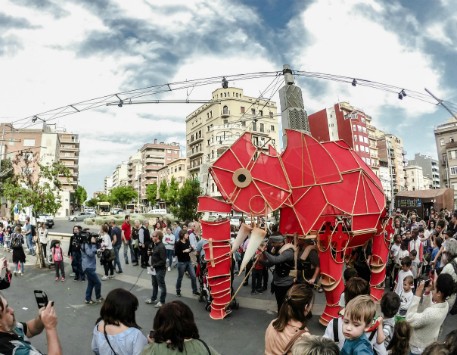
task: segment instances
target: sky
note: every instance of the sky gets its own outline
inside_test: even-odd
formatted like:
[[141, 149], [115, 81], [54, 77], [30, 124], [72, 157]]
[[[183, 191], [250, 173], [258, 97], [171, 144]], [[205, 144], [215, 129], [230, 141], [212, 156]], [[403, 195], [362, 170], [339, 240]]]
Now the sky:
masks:
[[[15, 122], [16, 127], [40, 127], [40, 120], [33, 126], [30, 117], [49, 110], [107, 95], [158, 85], [226, 75], [281, 71], [284, 63], [296, 71], [318, 72], [370, 80], [424, 93], [424, 87], [457, 109], [457, 0], [419, 0], [409, 1], [387, 0], [141, 0], [2, 0], [0, 12], [0, 122]], [[185, 117], [199, 105], [182, 103], [112, 106], [105, 106], [53, 119], [47, 116], [47, 123], [77, 134], [80, 138], [80, 183], [90, 194], [103, 188], [104, 177], [112, 174], [117, 164], [126, 160], [145, 143], [154, 141], [178, 142], [185, 148]], [[305, 108], [309, 114], [330, 106], [339, 101], [346, 101], [372, 115], [374, 126], [403, 138], [407, 158], [412, 159], [415, 153], [437, 156], [433, 128], [452, 117], [442, 107], [410, 98], [398, 99], [397, 94], [340, 82], [297, 76], [296, 83], [302, 88]], [[149, 96], [143, 99], [203, 100], [211, 98], [211, 92], [221, 86], [217, 82], [207, 85], [190, 87]], [[260, 77], [256, 79], [231, 81], [228, 85], [243, 88], [246, 96], [269, 95], [265, 90], [272, 82], [272, 77]], [[271, 98], [279, 104], [277, 93]]]

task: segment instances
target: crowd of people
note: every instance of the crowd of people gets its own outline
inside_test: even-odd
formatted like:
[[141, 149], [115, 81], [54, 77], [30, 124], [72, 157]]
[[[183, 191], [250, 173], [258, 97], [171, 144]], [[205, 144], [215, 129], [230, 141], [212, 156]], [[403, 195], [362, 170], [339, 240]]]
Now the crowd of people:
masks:
[[[378, 306], [370, 296], [370, 274], [371, 242], [356, 248], [346, 263], [343, 276], [345, 288], [340, 300], [340, 316], [330, 321], [322, 335], [311, 333], [306, 326], [312, 316], [315, 293], [322, 291], [319, 284], [320, 270], [318, 250], [313, 240], [299, 239], [294, 242], [279, 233], [277, 225], [269, 227], [267, 237], [248, 264], [244, 276], [244, 285], [251, 283], [251, 295], [262, 293], [270, 287], [277, 303], [277, 316], [265, 329], [265, 354], [457, 354], [456, 345], [449, 341], [439, 342], [440, 329], [446, 317], [456, 314], [455, 305], [457, 278], [457, 213], [449, 214], [431, 212], [427, 221], [420, 221], [416, 213], [410, 213], [406, 216], [397, 210], [394, 217], [394, 227], [387, 266], [386, 290]], [[75, 281], [88, 281], [84, 301], [87, 305], [101, 304], [100, 315], [93, 330], [92, 351], [97, 354], [217, 354], [216, 350], [201, 339], [191, 309], [181, 301], [167, 302], [166, 274], [173, 268], [177, 268], [176, 296], [180, 298], [184, 274], [188, 275], [193, 295], [199, 296], [194, 265], [204, 258], [202, 237], [199, 223], [195, 221], [181, 225], [158, 219], [151, 228], [148, 221], [131, 221], [127, 215], [121, 226], [117, 226], [114, 220], [102, 225], [96, 236], [75, 225], [66, 255], [71, 258], [71, 266]], [[27, 338], [45, 330], [48, 340], [48, 354], [62, 353], [56, 330], [57, 318], [52, 302], [40, 309], [38, 317], [26, 323], [17, 323], [5, 297], [0, 294], [1, 326], [4, 315], [10, 324], [0, 330], [0, 337], [7, 339], [8, 351], [23, 346], [28, 349], [34, 349]], [[145, 268], [151, 279], [151, 297], [144, 301], [157, 309], [151, 332], [145, 335], [134, 319], [139, 303], [136, 296], [124, 289], [110, 290], [105, 299], [102, 295], [102, 284], [120, 274], [130, 262], [133, 267]], [[17, 276], [24, 273], [25, 254], [23, 243], [40, 243], [40, 249], [27, 246], [28, 254], [43, 253], [45, 260], [49, 242], [46, 227], [41, 224], [38, 229], [17, 226], [7, 240], [5, 227], [0, 230], [5, 250], [12, 250], [12, 259]], [[49, 253], [56, 270], [56, 281], [65, 281], [64, 254], [60, 243], [51, 243]], [[0, 278], [0, 288], [7, 288], [12, 280], [6, 260], [0, 260], [2, 270], [6, 270], [5, 276]], [[235, 260], [241, 261], [250, 242], [248, 238], [234, 254]], [[97, 260], [103, 265], [104, 275], [100, 278], [96, 271]], [[457, 330], [447, 335], [446, 339], [456, 340]], [[234, 262], [234, 273], [240, 267]], [[123, 245], [124, 264], [120, 253]]]

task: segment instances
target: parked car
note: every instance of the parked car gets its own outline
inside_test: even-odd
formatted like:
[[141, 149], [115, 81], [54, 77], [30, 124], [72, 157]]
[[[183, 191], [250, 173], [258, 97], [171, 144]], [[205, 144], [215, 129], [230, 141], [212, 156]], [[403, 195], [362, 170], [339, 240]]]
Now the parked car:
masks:
[[113, 209], [113, 210], [112, 214], [115, 215], [123, 214], [124, 212], [124, 210], [122, 209]]
[[76, 214], [75, 214], [68, 217], [68, 220], [71, 221], [82, 221], [87, 218], [94, 217], [96, 216], [95, 213], [81, 212]]
[[53, 216], [46, 214], [42, 214], [38, 216], [37, 220], [37, 224], [40, 223], [45, 223], [45, 224], [48, 229], [53, 229], [51, 228], [55, 225], [54, 224]]

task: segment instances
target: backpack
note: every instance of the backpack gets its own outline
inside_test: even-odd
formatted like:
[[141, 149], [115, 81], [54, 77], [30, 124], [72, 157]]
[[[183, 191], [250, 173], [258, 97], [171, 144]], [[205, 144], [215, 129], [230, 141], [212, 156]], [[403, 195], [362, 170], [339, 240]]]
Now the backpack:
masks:
[[11, 248], [17, 248], [22, 247], [21, 239], [16, 233], [12, 235], [11, 242]]

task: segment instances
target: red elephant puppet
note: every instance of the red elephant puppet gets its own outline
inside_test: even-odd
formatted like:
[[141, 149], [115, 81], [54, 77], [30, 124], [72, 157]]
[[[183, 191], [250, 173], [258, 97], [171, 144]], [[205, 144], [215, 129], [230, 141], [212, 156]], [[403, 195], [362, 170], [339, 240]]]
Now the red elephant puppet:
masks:
[[[271, 145], [267, 148], [253, 145], [251, 133], [245, 133], [214, 162], [209, 170], [224, 201], [201, 197], [199, 201], [199, 211], [227, 212], [232, 209], [253, 216], [265, 216], [274, 211], [279, 210], [279, 232], [284, 235], [297, 235], [301, 238], [315, 238], [319, 254], [321, 274], [321, 284], [326, 296], [326, 306], [319, 321], [324, 325], [337, 316], [340, 308], [337, 303], [344, 288], [342, 277], [345, 258], [354, 248], [365, 244], [369, 239], [373, 239], [371, 266], [371, 296], [378, 301], [384, 292], [385, 269], [391, 232], [385, 229], [391, 227], [387, 217], [385, 197], [380, 180], [365, 162], [343, 141], [319, 142], [308, 134], [293, 130], [286, 130], [287, 147], [280, 155]], [[217, 243], [221, 237], [210, 232], [206, 234], [203, 225], [203, 237]], [[224, 270], [222, 274], [229, 274], [229, 270]], [[206, 222], [207, 227], [212, 222]], [[228, 235], [223, 240], [229, 240]]]

